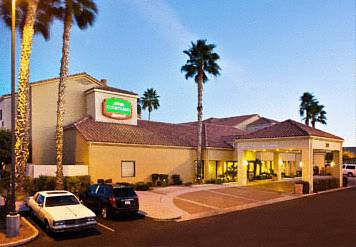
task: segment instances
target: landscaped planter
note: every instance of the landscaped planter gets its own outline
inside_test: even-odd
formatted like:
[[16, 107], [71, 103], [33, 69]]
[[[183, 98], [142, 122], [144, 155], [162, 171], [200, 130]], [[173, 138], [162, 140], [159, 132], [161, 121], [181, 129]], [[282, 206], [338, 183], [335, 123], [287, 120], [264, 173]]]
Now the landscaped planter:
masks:
[[294, 188], [294, 192], [297, 194], [303, 194], [303, 184], [295, 184]]

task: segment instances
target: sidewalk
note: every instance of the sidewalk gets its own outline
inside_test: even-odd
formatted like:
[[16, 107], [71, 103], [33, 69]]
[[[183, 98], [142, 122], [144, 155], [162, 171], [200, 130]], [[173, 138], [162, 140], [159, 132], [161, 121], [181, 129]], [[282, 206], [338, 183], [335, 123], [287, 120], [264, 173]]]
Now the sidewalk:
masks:
[[5, 222], [1, 222], [0, 233], [0, 247], [4, 247], [17, 246], [22, 245], [29, 242], [33, 240], [38, 236], [39, 232], [30, 222], [23, 217], [21, 217], [20, 228], [20, 234], [17, 236], [12, 238], [8, 238], [6, 235], [6, 224]]
[[[270, 188], [264, 190], [259, 188], [255, 185], [241, 186], [234, 184], [224, 184], [220, 185], [212, 184], [205, 184], [201, 185], [195, 185], [187, 187], [181, 186], [174, 186], [155, 188], [150, 191], [137, 191], [140, 201], [140, 211], [148, 217], [158, 220], [175, 220], [179, 221], [186, 220], [218, 214], [231, 211], [235, 211], [243, 209], [280, 201], [289, 200], [298, 197], [297, 195], [291, 195], [290, 193], [272, 192]], [[278, 181], [272, 184], [278, 185], [278, 189], [280, 190]]]

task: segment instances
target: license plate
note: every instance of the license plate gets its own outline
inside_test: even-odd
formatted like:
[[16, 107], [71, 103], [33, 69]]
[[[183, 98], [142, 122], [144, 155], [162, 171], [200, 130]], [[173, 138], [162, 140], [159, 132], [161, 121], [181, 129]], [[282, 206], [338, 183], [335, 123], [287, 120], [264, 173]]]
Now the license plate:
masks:
[[128, 200], [127, 199], [124, 203], [126, 204], [124, 205], [130, 205], [132, 203]]

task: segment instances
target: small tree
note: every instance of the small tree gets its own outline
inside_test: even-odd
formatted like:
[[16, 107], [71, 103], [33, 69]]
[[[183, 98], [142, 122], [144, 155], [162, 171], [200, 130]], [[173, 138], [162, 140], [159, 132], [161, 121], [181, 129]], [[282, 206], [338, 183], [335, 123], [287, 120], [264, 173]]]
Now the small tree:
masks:
[[229, 181], [235, 182], [236, 180], [238, 168], [237, 164], [234, 163], [234, 164], [228, 167], [226, 172], [225, 173], [226, 176]]
[[2, 165], [11, 163], [11, 133], [9, 130], [1, 129], [0, 130], [0, 172], [3, 167], [2, 166]]

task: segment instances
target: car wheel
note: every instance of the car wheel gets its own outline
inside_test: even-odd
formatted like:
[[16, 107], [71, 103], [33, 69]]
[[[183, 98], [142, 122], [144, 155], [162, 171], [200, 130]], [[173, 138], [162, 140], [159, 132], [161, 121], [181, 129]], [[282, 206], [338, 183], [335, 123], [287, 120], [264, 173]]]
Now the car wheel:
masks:
[[107, 207], [106, 206], [102, 206], [104, 207], [101, 207], [100, 212], [101, 217], [104, 219], [108, 219], [109, 217], [109, 212]]
[[353, 174], [352, 173], [348, 173], [349, 178], [350, 177], [353, 177]]
[[45, 231], [49, 234], [53, 233], [52, 232], [52, 229], [51, 229], [49, 224], [47, 220], [44, 221]]

